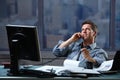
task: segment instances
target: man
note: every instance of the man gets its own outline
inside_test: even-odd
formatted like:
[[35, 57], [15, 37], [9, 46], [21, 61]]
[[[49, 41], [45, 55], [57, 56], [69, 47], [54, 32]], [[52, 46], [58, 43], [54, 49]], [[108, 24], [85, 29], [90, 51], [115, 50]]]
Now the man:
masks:
[[57, 56], [58, 57], [67, 57], [67, 59], [76, 60], [80, 61], [79, 66], [81, 67], [88, 68], [99, 67], [103, 61], [106, 61], [108, 57], [107, 53], [101, 48], [99, 48], [96, 44], [95, 39], [97, 35], [97, 27], [92, 21], [88, 20], [82, 23], [81, 32], [74, 33], [68, 40], [64, 41], [59, 41], [59, 42], [53, 49], [53, 54]]

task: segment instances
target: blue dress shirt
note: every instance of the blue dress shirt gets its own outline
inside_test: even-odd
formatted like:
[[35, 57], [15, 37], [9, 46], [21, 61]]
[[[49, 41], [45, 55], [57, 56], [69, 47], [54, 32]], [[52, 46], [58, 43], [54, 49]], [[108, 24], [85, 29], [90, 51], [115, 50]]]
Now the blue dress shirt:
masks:
[[96, 63], [91, 65], [88, 64], [89, 61], [86, 59], [84, 57], [82, 53], [80, 53], [81, 47], [82, 49], [82, 41], [80, 40], [76, 42], [72, 43], [68, 46], [63, 48], [59, 48], [58, 49], [59, 45], [64, 41], [60, 40], [57, 45], [53, 48], [53, 54], [58, 57], [67, 57], [67, 59], [75, 60], [77, 57], [80, 52], [79, 60], [80, 61], [79, 66], [82, 67], [86, 68], [90, 67], [94, 68], [92, 67], [99, 67], [100, 66], [102, 62], [107, 60], [108, 56], [106, 52], [107, 51], [105, 51], [101, 48], [100, 48], [95, 44], [97, 43], [90, 44], [92, 45], [87, 46], [88, 51], [89, 49], [90, 55], [91, 57], [96, 60]]

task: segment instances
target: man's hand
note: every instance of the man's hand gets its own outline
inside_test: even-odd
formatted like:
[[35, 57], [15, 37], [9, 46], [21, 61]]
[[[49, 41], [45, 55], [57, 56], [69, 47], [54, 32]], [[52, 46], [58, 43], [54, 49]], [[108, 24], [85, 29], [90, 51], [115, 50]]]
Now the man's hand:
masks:
[[74, 42], [81, 38], [82, 38], [82, 34], [79, 32], [75, 33], [74, 33], [70, 39], [73, 43]]
[[86, 48], [82, 48], [81, 51], [83, 54], [85, 59], [86, 59], [91, 62], [95, 63], [97, 61], [91, 57], [89, 52]]

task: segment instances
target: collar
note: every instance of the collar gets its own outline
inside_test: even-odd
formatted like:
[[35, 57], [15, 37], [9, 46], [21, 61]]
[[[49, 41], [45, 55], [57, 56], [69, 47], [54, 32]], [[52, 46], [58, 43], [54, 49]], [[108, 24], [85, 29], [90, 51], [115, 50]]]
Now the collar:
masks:
[[[91, 43], [88, 47], [87, 45], [86, 48], [91, 49], [95, 49], [97, 45], [96, 46], [96, 42], [92, 44]], [[84, 42], [80, 43], [81, 49], [83, 46], [82, 45], [83, 43]]]
[[88, 46], [92, 49], [95, 49], [96, 47], [96, 42], [94, 43]]

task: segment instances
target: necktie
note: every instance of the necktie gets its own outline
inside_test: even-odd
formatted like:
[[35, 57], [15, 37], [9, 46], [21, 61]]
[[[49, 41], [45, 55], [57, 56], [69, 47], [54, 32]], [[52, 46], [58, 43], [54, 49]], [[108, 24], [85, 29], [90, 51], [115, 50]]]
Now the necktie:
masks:
[[[81, 55], [81, 50], [79, 50], [78, 55], [76, 60], [79, 61], [80, 53]], [[84, 48], [89, 49], [91, 47], [88, 46], [84, 47]], [[81, 47], [83, 48], [83, 46]]]
[[81, 55], [81, 49], [78, 53], [78, 55], [76, 60], [79, 61], [80, 53]]

